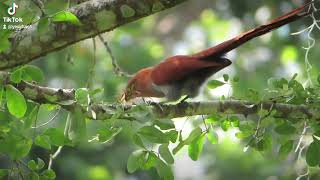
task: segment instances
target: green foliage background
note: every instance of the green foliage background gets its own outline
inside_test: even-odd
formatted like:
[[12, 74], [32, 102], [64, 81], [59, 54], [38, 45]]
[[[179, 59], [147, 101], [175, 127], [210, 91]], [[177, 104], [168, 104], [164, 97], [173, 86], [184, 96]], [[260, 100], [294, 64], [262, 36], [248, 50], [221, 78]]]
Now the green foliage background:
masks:
[[[1, 88], [1, 94], [6, 94], [6, 99], [1, 100], [3, 109], [0, 113], [0, 169], [12, 169], [8, 172], [21, 171], [36, 179], [39, 173], [42, 178], [57, 179], [97, 180], [108, 179], [160, 179], [155, 168], [135, 171], [133, 174], [127, 173], [138, 169], [139, 154], [147, 152], [136, 151], [141, 144], [135, 133], [152, 142], [163, 143], [163, 133], [151, 128], [140, 129], [143, 124], [136, 122], [128, 122], [115, 118], [104, 122], [87, 120], [80, 116], [68, 117], [68, 113], [57, 106], [49, 105], [34, 106], [32, 102], [23, 102], [12, 85]], [[303, 121], [292, 123], [286, 120], [265, 119], [266, 132], [261, 140], [252, 144], [248, 136], [254, 132], [256, 120], [268, 112], [261, 112], [258, 116], [251, 119], [226, 115], [211, 116], [205, 120], [209, 127], [205, 129], [201, 117], [175, 120], [176, 130], [183, 130], [184, 145], [192, 145], [183, 148], [172, 158], [165, 142], [159, 149], [162, 159], [170, 165], [173, 161], [172, 169], [177, 179], [269, 179], [293, 179], [306, 172], [308, 167], [303, 157], [298, 158], [294, 150], [303, 128]], [[190, 54], [211, 46], [262, 23], [269, 12], [269, 19], [278, 16], [297, 6], [289, 1], [271, 0], [267, 1], [237, 0], [191, 0], [174, 8], [126, 25], [103, 35], [108, 41], [119, 64], [126, 72], [133, 73], [140, 69], [157, 63], [167, 57], [180, 53]], [[312, 21], [306, 18], [291, 24], [246, 44], [237, 50], [227, 55], [233, 60], [233, 65], [214, 76], [223, 82], [223, 74], [229, 74], [230, 78], [224, 77], [233, 88], [228, 94], [236, 98], [259, 101], [267, 94], [265, 90], [271, 86], [281, 94], [285, 84], [299, 94], [307, 90], [297, 88], [307, 81], [305, 62], [305, 50], [301, 47], [306, 47], [308, 42], [306, 33], [294, 37], [289, 34], [306, 28]], [[116, 102], [125, 86], [128, 79], [114, 75], [109, 55], [97, 37], [97, 51], [93, 52], [93, 44], [90, 38], [60, 51], [52, 53], [32, 63], [42, 70], [32, 70], [33, 66], [25, 66], [21, 69], [11, 71], [17, 73], [12, 80], [17, 82], [23, 79], [39, 81], [41, 85], [59, 88], [85, 88], [95, 52], [98, 61], [94, 67], [95, 74], [93, 84], [93, 89], [104, 88], [103, 92], [95, 96], [95, 102]], [[71, 146], [72, 137], [64, 137], [64, 128], [66, 120], [81, 119], [86, 125], [86, 137], [94, 142], [88, 143], [81, 139], [76, 146]], [[21, 5], [17, 15], [23, 17], [25, 22], [32, 22], [37, 8], [29, 1], [21, 0], [16, 2]], [[316, 84], [320, 65], [319, 59], [320, 55], [316, 45], [309, 53], [309, 60], [313, 67], [310, 72], [313, 84]], [[64, 0], [48, 1], [45, 11], [51, 14], [64, 10], [67, 5]], [[50, 155], [61, 145], [65, 145], [60, 155], [53, 161], [52, 170], [44, 170], [48, 165]], [[205, 88], [204, 93], [199, 99], [204, 100], [225, 99], [220, 92], [219, 97], [212, 95], [210, 88]], [[319, 165], [319, 161], [312, 162], [318, 151], [318, 140], [314, 138], [310, 156], [309, 164]], [[144, 116], [145, 109], [137, 111], [145, 125], [153, 125], [152, 116]], [[309, 168], [310, 179], [319, 179], [319, 168]], [[45, 123], [58, 112], [57, 117], [47, 125], [34, 129], [29, 128]], [[5, 104], [11, 100], [15, 110], [9, 114]], [[188, 136], [191, 131], [196, 131], [199, 125], [203, 131], [195, 132], [194, 137]], [[319, 36], [319, 31], [313, 31], [312, 36], [317, 40]], [[78, 96], [86, 96], [86, 90], [79, 90]], [[154, 144], [146, 142], [147, 149], [152, 149]], [[312, 141], [311, 135], [305, 138], [308, 144]], [[302, 97], [292, 104], [302, 104]], [[317, 123], [312, 121], [310, 126], [318, 128]], [[158, 169], [168, 172], [167, 165]], [[161, 134], [158, 136], [149, 136], [150, 132]], [[170, 150], [174, 149], [179, 143], [169, 146]], [[296, 81], [289, 81], [297, 73]], [[243, 151], [247, 144], [251, 146], [247, 151]], [[25, 117], [21, 116], [22, 111], [27, 111]], [[17, 172], [12, 178], [20, 178]], [[234, 77], [239, 77], [240, 81], [234, 81]], [[209, 130], [207, 136], [205, 140], [205, 130]], [[276, 80], [283, 77], [289, 80]], [[95, 142], [97, 135], [100, 142]], [[42, 79], [41, 71], [46, 79]], [[129, 155], [134, 151], [137, 155]], [[22, 105], [14, 104], [21, 101]]]

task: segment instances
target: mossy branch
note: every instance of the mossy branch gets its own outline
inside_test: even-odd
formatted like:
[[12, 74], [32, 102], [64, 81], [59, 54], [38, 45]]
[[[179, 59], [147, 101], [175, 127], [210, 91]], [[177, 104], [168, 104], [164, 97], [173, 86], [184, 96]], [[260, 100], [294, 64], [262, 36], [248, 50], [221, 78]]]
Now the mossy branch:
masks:
[[132, 22], [160, 11], [166, 10], [179, 4], [187, 0], [158, 0], [154, 1], [144, 0], [98, 0], [100, 1], [93, 0], [91, 1], [87, 1], [72, 7], [67, 10], [75, 14], [80, 21], [82, 25], [78, 26], [70, 23], [55, 23], [49, 21], [49, 25], [42, 31], [38, 31], [38, 22], [33, 24], [29, 27], [12, 34], [9, 39], [10, 41], [10, 48], [5, 51], [0, 53], [0, 69], [3, 70], [27, 63], [40, 57], [47, 55], [48, 53], [62, 49], [70, 45], [85, 39], [91, 38], [101, 33], [113, 30], [114, 29], [125, 24]]
[[[270, 102], [264, 102], [256, 103], [239, 100], [227, 100], [225, 101], [195, 102], [186, 102], [178, 104], [171, 104], [171, 105], [159, 103], [153, 103], [148, 105], [153, 113], [160, 118], [173, 118], [190, 116], [201, 115], [208, 115], [217, 113], [236, 114], [246, 116], [259, 113], [261, 107], [266, 110], [269, 110], [271, 106], [276, 113], [273, 114], [274, 117], [283, 118], [309, 118], [318, 119], [320, 118], [319, 111], [311, 109], [305, 105], [297, 105], [280, 103]], [[35, 84], [23, 81], [18, 84], [10, 82], [8, 73], [2, 72], [1, 71], [0, 76], [2, 80], [2, 84], [11, 84], [21, 91], [25, 98], [44, 105], [45, 103], [61, 105], [65, 110], [71, 110], [78, 106], [75, 97], [75, 89], [70, 89], [52, 88], [40, 86]], [[136, 105], [124, 105], [118, 104], [114, 105], [106, 104], [93, 104], [88, 108], [83, 108], [84, 113], [86, 113], [88, 118], [99, 120], [104, 120], [113, 116], [117, 109], [123, 109], [125, 114]], [[123, 118], [131, 119], [129, 115]]]

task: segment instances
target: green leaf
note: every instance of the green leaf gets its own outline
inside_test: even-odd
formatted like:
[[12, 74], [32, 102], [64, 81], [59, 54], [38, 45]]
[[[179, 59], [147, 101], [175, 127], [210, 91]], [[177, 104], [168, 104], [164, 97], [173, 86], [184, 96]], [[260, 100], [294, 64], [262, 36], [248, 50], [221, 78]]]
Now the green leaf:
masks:
[[35, 161], [34, 160], [30, 160], [27, 165], [28, 165], [28, 168], [35, 171], [36, 169], [37, 171], [37, 165]]
[[4, 87], [0, 85], [0, 106], [2, 106], [3, 98], [5, 92], [4, 88], [5, 89]]
[[173, 173], [170, 167], [171, 166], [169, 166], [165, 163], [163, 161], [159, 160], [156, 166], [156, 171], [157, 169], [158, 175], [162, 178], [160, 179], [169, 180], [173, 180], [174, 178]]
[[45, 164], [43, 160], [39, 158], [37, 158], [37, 169], [40, 170], [43, 168], [44, 168]]
[[24, 96], [20, 93], [21, 92], [11, 85], [6, 85], [6, 94], [7, 106], [10, 113], [11, 114], [14, 116], [18, 118], [22, 118], [26, 112], [27, 108], [26, 102]]
[[256, 149], [259, 151], [264, 151], [266, 148], [266, 143], [264, 139], [262, 139], [258, 141], [256, 145]]
[[257, 141], [259, 142], [253, 141], [257, 143], [250, 146], [255, 147], [257, 151], [266, 151], [270, 152], [272, 149], [272, 138], [270, 134], [264, 134], [263, 138], [259, 140]]
[[[146, 152], [141, 150], [139, 150], [134, 152], [129, 156], [127, 164], [127, 169], [129, 173], [133, 173], [134, 172], [141, 167], [143, 167], [144, 161], [144, 157], [145, 159]], [[142, 161], [143, 163], [141, 163]]]
[[231, 118], [230, 116], [230, 121], [232, 126], [235, 127], [239, 127], [240, 123], [240, 121], [238, 117], [234, 116], [232, 116]]
[[184, 142], [184, 144], [189, 145], [191, 143], [202, 134], [202, 129], [199, 127], [196, 128], [192, 130], [192, 131]]
[[50, 169], [48, 169], [44, 171], [43, 174], [44, 177], [51, 180], [52, 178], [52, 180], [56, 178], [56, 175], [54, 171]]
[[29, 175], [28, 180], [40, 180], [40, 176], [35, 172], [31, 172]]
[[172, 151], [172, 152], [174, 155], [180, 151], [186, 144], [184, 142], [180, 142]]
[[52, 21], [55, 22], [68, 22], [75, 25], [82, 25], [82, 24], [78, 18], [72, 13], [68, 11], [61, 11], [57, 13], [52, 17]]
[[39, 107], [40, 106], [36, 105], [29, 114], [24, 120], [24, 128], [30, 128], [35, 121], [37, 117], [39, 109]]
[[45, 17], [44, 17], [40, 19], [38, 23], [37, 29], [38, 33], [43, 34], [41, 33], [45, 32], [45, 29], [46, 31], [49, 25], [49, 18]]
[[[179, 139], [180, 143], [174, 148], [172, 152], [174, 153], [172, 154], [175, 154], [180, 150], [186, 145], [189, 145], [190, 144], [197, 138], [202, 134], [202, 129], [199, 127], [198, 127], [194, 129], [193, 130], [189, 135], [186, 140], [183, 141], [182, 139]], [[180, 132], [180, 136], [181, 138], [181, 134]]]
[[283, 78], [279, 79], [273, 77], [268, 79], [268, 83], [269, 87], [274, 88], [278, 88], [282, 89], [284, 84], [288, 84], [288, 81], [287, 80]]
[[51, 145], [60, 146], [66, 145], [70, 143], [70, 140], [66, 137], [64, 136], [64, 132], [60, 129], [54, 128], [50, 128], [46, 130], [43, 135], [45, 135], [49, 137], [50, 141], [50, 143]]
[[279, 156], [280, 158], [284, 158], [287, 157], [288, 154], [292, 151], [293, 147], [293, 141], [291, 140], [287, 141], [285, 144], [281, 145], [281, 146], [279, 150]]
[[51, 147], [50, 140], [49, 136], [44, 135], [40, 135], [36, 137], [35, 140], [35, 144], [46, 149], [51, 150]]
[[259, 91], [249, 88], [248, 91], [249, 92], [246, 92], [247, 99], [254, 102], [259, 102], [261, 99], [259, 92]]
[[168, 164], [172, 164], [174, 163], [174, 159], [168, 147], [168, 144], [163, 144], [159, 146], [159, 152], [161, 156]]
[[102, 88], [96, 88], [98, 89], [89, 90], [89, 94], [90, 96], [94, 96], [100, 93], [103, 93], [104, 91], [104, 89]]
[[155, 120], [154, 123], [156, 125], [162, 130], [165, 130], [174, 129], [175, 127], [174, 123], [170, 120]]
[[275, 127], [274, 131], [281, 135], [287, 135], [294, 134], [296, 132], [296, 128], [288, 123], [284, 123], [280, 125], [276, 127]]
[[87, 89], [85, 88], [80, 88], [76, 90], [75, 94], [75, 98], [78, 103], [85, 106], [88, 106], [89, 102], [89, 93]]
[[137, 145], [145, 149], [145, 147], [142, 140], [140, 136], [136, 134], [134, 134], [133, 137], [133, 142]]
[[86, 121], [85, 116], [82, 112], [82, 110], [78, 105], [73, 111], [69, 112], [68, 117], [70, 121], [70, 125], [69, 129], [68, 134], [69, 139], [73, 141], [72, 142], [76, 144], [85, 142], [87, 141], [86, 126]]
[[249, 133], [254, 132], [255, 128], [255, 125], [253, 123], [249, 123], [245, 122], [244, 123], [240, 123], [239, 128], [240, 131], [243, 132], [251, 132]]
[[320, 144], [318, 140], [314, 140], [309, 146], [306, 152], [306, 161], [308, 165], [312, 167], [315, 166], [319, 165], [320, 163], [320, 155], [319, 157], [320, 149]]
[[221, 86], [225, 84], [226, 83], [216, 80], [212, 80], [208, 82], [208, 88], [213, 89], [214, 89]]
[[224, 74], [223, 77], [225, 82], [228, 82], [229, 80], [229, 75], [228, 74]]
[[0, 32], [0, 52], [3, 52], [10, 48], [10, 41], [7, 39], [10, 37], [11, 31], [7, 30], [8, 31], [3, 30], [1, 31]]
[[112, 139], [118, 134], [121, 132], [122, 128], [121, 127], [119, 128], [114, 128], [116, 127], [109, 129], [102, 129], [98, 130], [98, 134], [99, 142], [108, 142]]
[[14, 158], [12, 159], [16, 160], [20, 159], [28, 155], [30, 150], [32, 146], [32, 141], [33, 140], [24, 138], [18, 141], [14, 141], [10, 142], [15, 144], [13, 145], [14, 144], [9, 145], [11, 146], [9, 150], [11, 151], [9, 152], [8, 152], [11, 158]]
[[7, 174], [8, 176], [9, 170], [5, 169], [0, 169], [0, 178], [4, 178]]
[[246, 132], [238, 132], [234, 135], [238, 138], [241, 139], [249, 137], [252, 133]]
[[131, 17], [135, 15], [135, 10], [129, 6], [125, 4], [123, 5], [121, 5], [120, 9], [122, 16], [126, 18]]
[[17, 69], [10, 74], [10, 81], [12, 81], [12, 82], [17, 84], [21, 82], [22, 78], [22, 71], [20, 67], [19, 69]]
[[208, 118], [204, 120], [206, 121], [204, 122], [209, 123], [215, 124], [219, 122], [219, 121], [222, 117], [221, 116], [217, 114], [212, 114], [214, 115], [209, 115], [211, 116], [207, 117]]
[[54, 110], [59, 109], [60, 106], [51, 104], [41, 104], [41, 108], [43, 108], [49, 111], [53, 111]]
[[147, 155], [147, 157], [145, 163], [144, 163], [142, 168], [146, 170], [150, 169], [150, 168], [155, 166], [159, 160], [160, 160], [156, 154], [152, 152], [148, 152]]
[[218, 144], [218, 140], [219, 138], [217, 133], [215, 132], [214, 131], [211, 127], [208, 133], [207, 132], [207, 136], [208, 140], [212, 143], [210, 144]]
[[195, 161], [198, 160], [202, 151], [205, 140], [205, 135], [204, 133], [197, 138], [189, 145], [188, 150], [188, 154], [191, 159]]
[[153, 115], [151, 109], [145, 105], [138, 105], [136, 106], [135, 106], [128, 111], [126, 111], [126, 112], [131, 115], [130, 116], [139, 122], [144, 123], [149, 121], [149, 119], [153, 119]]
[[231, 126], [231, 122], [227, 119], [223, 121], [222, 121], [220, 125], [223, 131], [227, 131], [230, 127]]
[[178, 133], [179, 135], [178, 131], [174, 130], [169, 130], [171, 131], [165, 132], [165, 136], [173, 143], [175, 143], [178, 137]]
[[37, 82], [41, 82], [44, 81], [44, 75], [42, 70], [36, 66], [30, 65], [25, 65], [22, 69], [23, 74], [22, 75], [22, 79], [27, 81], [31, 81], [32, 80]]
[[142, 127], [138, 132], [139, 134], [148, 140], [154, 143], [160, 143], [158, 144], [168, 143], [169, 140], [168, 140], [163, 132], [156, 128], [152, 126], [144, 126], [146, 127]]
[[235, 83], [239, 82], [240, 78], [239, 76], [234, 76], [232, 81]]

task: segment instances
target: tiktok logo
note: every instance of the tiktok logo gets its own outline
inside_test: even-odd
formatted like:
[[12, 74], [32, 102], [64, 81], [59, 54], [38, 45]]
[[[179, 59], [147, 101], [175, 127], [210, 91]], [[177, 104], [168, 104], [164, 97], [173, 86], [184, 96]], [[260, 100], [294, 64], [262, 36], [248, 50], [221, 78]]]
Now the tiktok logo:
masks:
[[16, 8], [17, 10], [18, 6], [17, 4], [13, 2], [11, 7], [9, 7], [7, 13], [8, 11], [8, 14], [12, 16], [16, 13]]

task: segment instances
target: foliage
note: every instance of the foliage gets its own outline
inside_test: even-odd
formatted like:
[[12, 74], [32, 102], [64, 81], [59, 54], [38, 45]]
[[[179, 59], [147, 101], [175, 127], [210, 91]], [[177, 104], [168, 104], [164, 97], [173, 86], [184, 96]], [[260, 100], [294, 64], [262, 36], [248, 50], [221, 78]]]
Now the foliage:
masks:
[[[47, 56], [45, 61], [37, 62], [33, 65], [26, 65], [12, 69], [9, 79], [10, 84], [0, 86], [0, 100], [1, 104], [0, 119], [0, 154], [10, 161], [0, 161], [0, 178], [9, 177], [26, 177], [30, 179], [62, 179], [66, 176], [76, 179], [113, 179], [120, 170], [125, 177], [124, 167], [136, 177], [144, 177], [146, 172], [151, 177], [165, 179], [174, 179], [174, 172], [172, 167], [186, 151], [191, 160], [202, 162], [203, 156], [212, 159], [225, 155], [223, 151], [216, 155], [207, 152], [212, 148], [224, 147], [224, 135], [235, 131], [234, 137], [238, 138], [244, 150], [260, 154], [265, 158], [264, 162], [267, 166], [269, 155], [276, 157], [279, 167], [294, 156], [303, 160], [305, 168], [318, 167], [320, 163], [319, 155], [320, 149], [319, 138], [320, 126], [318, 122], [320, 91], [320, 77], [317, 73], [319, 63], [315, 61], [315, 66], [311, 73], [311, 84], [302, 83], [309, 78], [304, 71], [294, 75], [280, 74], [287, 78], [280, 78], [272, 72], [282, 63], [288, 66], [292, 63], [300, 65], [297, 61], [303, 58], [303, 51], [291, 45], [295, 40], [288, 40], [280, 35], [272, 35], [268, 45], [258, 39], [256, 44], [249, 44], [238, 51], [244, 56], [239, 56], [239, 63], [235, 62], [236, 74], [224, 71], [217, 80], [209, 81], [204, 93], [205, 99], [212, 100], [212, 94], [229, 85], [232, 90], [220, 96], [220, 100], [225, 101], [235, 98], [249, 101], [261, 109], [255, 116], [247, 116], [231, 114], [227, 112], [185, 119], [187, 123], [194, 122], [189, 128], [177, 126], [179, 120], [163, 119], [155, 116], [147, 104], [138, 105], [129, 111], [117, 107], [110, 113], [114, 115], [102, 121], [94, 121], [97, 113], [91, 108], [96, 104], [116, 102], [117, 94], [124, 85], [126, 79], [114, 76], [109, 61], [105, 59], [104, 50], [92, 53], [92, 49], [78, 45]], [[177, 52], [166, 52], [166, 40], [148, 35], [156, 25], [156, 18], [150, 16], [144, 20], [121, 28], [112, 34], [112, 46], [120, 65], [130, 72], [155, 63], [168, 54]], [[23, 81], [36, 84], [56, 85], [57, 80], [63, 82], [63, 86], [76, 89], [74, 101], [60, 102], [56, 105], [33, 102], [25, 98], [17, 85]], [[202, 46], [208, 46], [218, 39], [225, 39], [231, 22], [219, 18], [209, 8], [198, 13], [200, 18], [184, 28], [197, 34], [198, 29], [208, 41]], [[29, 23], [38, 22], [38, 33], [42, 33], [51, 23], [67, 23], [77, 26], [81, 25], [80, 20], [68, 10], [65, 3], [52, 1], [45, 4], [47, 14], [39, 19], [29, 19]], [[293, 115], [297, 118], [286, 118], [284, 112], [276, 112], [272, 107], [267, 110], [263, 107], [265, 102], [280, 103], [291, 105], [304, 105], [318, 116], [309, 117], [299, 112]], [[253, 51], [255, 46], [270, 46], [275, 52], [265, 64], [254, 64], [255, 73], [251, 70], [246, 70], [245, 61], [254, 61], [255, 57], [246, 54], [260, 54]], [[94, 88], [85, 88], [90, 60], [95, 55], [101, 57], [101, 61], [94, 65], [94, 70], [97, 74], [94, 83]], [[0, 31], [0, 52], [9, 49], [10, 31]], [[128, 17], [135, 13], [129, 6], [122, 6], [121, 13]], [[59, 114], [61, 107], [77, 104], [72, 110], [64, 110]], [[231, 152], [235, 156], [244, 156], [247, 152]], [[278, 1], [271, 1], [270, 7], [279, 6]], [[190, 43], [189, 51], [194, 51], [196, 43]], [[187, 43], [191, 37], [181, 37], [182, 32], [177, 39], [185, 38]], [[88, 111], [93, 119], [88, 119], [84, 111]], [[239, 7], [233, 11], [240, 16]], [[243, 1], [243, 6], [253, 1]], [[313, 60], [319, 55], [315, 51]], [[78, 169], [87, 169], [79, 173]], [[274, 170], [279, 176], [284, 175]], [[156, 17], [165, 20], [161, 15]], [[234, 169], [246, 168], [241, 166]], [[250, 8], [244, 8], [250, 12]], [[62, 146], [64, 152], [60, 152]]]

